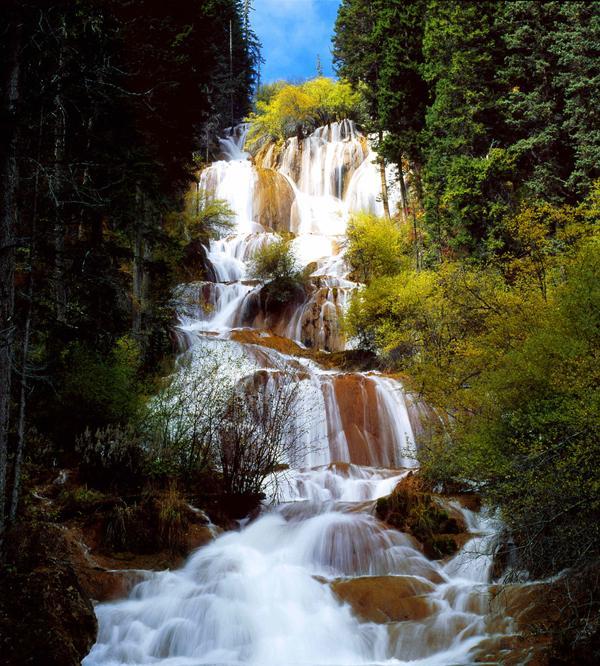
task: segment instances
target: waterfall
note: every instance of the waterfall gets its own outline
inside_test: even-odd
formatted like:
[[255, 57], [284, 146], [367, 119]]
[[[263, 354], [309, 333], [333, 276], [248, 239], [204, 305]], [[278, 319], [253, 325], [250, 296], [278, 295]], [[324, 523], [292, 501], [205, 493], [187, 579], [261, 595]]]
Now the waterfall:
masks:
[[[269, 148], [258, 166], [243, 149], [248, 126], [230, 128], [221, 142], [223, 159], [204, 169], [197, 185], [202, 196], [224, 199], [235, 213], [235, 230], [227, 237], [211, 242], [207, 253], [217, 281], [181, 285], [175, 292], [182, 343], [190, 356], [200, 359], [210, 349], [224, 350], [222, 371], [231, 383], [253, 375], [273, 391], [281, 368], [293, 375], [299, 388], [298, 434], [282, 461], [288, 468], [273, 473], [265, 483], [266, 502], [260, 517], [236, 531], [227, 532], [192, 554], [182, 569], [149, 574], [124, 600], [98, 605], [99, 636], [84, 666], [150, 665], [171, 666], [223, 665], [282, 666], [336, 666], [415, 663], [437, 665], [465, 664], [474, 661], [477, 647], [493, 633], [507, 633], [510, 629], [497, 621], [492, 628], [486, 615], [492, 559], [489, 544], [497, 527], [493, 519], [456, 506], [473, 534], [457, 555], [447, 560], [429, 560], [412, 537], [387, 526], [374, 517], [374, 501], [389, 494], [416, 463], [413, 425], [420, 410], [396, 379], [377, 373], [342, 372], [323, 368], [307, 355], [296, 355], [260, 343], [279, 335], [296, 349], [343, 350], [347, 344], [337, 322], [355, 288], [344, 260], [344, 231], [351, 211], [381, 212], [380, 179], [369, 142], [350, 120], [320, 128], [304, 140], [289, 139], [279, 152]], [[278, 316], [270, 317], [260, 310], [260, 284], [248, 279], [248, 262], [256, 249], [274, 241], [281, 230], [292, 233], [296, 260], [310, 271], [310, 282], [303, 300], [286, 305]], [[375, 618], [347, 600], [359, 592], [386, 596], [390, 614]], [[185, 385], [187, 366], [182, 364], [178, 381]], [[250, 342], [243, 342], [242, 332], [254, 332]], [[272, 202], [270, 191], [287, 200]]]

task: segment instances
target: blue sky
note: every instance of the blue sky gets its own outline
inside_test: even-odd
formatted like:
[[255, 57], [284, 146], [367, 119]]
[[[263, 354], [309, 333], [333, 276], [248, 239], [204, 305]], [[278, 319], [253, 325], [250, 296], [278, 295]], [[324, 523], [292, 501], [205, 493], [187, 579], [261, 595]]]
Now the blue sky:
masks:
[[320, 57], [324, 74], [332, 77], [333, 73], [331, 58], [331, 37], [340, 0], [254, 0], [253, 27], [262, 44], [262, 55], [266, 61], [261, 67], [261, 82], [271, 82], [278, 79], [296, 80], [315, 76], [317, 53]]

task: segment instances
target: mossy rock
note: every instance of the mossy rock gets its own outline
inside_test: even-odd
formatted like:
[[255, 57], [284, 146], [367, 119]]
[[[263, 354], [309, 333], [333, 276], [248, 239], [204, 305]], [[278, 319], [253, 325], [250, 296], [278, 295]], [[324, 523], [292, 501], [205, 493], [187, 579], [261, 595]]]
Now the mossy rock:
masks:
[[466, 531], [466, 526], [441, 506], [435, 496], [417, 475], [411, 473], [401, 480], [391, 495], [379, 499], [376, 504], [376, 515], [392, 527], [413, 535], [422, 545], [425, 553], [429, 558], [437, 559], [452, 555], [458, 551], [460, 540], [453, 537]]

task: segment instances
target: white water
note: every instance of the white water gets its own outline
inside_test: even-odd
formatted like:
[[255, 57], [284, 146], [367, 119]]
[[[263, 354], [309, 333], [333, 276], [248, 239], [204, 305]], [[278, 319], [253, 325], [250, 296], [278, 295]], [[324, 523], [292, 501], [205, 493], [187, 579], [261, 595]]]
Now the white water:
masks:
[[[474, 534], [458, 555], [447, 562], [428, 560], [411, 537], [384, 525], [374, 517], [374, 500], [389, 494], [413, 464], [414, 440], [411, 418], [418, 414], [397, 381], [375, 373], [349, 374], [324, 370], [310, 360], [291, 357], [274, 350], [228, 340], [234, 328], [253, 324], [243, 320], [261, 286], [247, 281], [247, 263], [254, 250], [275, 237], [252, 219], [256, 172], [243, 149], [246, 127], [238, 128], [222, 141], [224, 159], [202, 172], [199, 188], [229, 202], [236, 215], [235, 234], [211, 244], [209, 255], [219, 282], [182, 285], [176, 295], [180, 305], [180, 329], [193, 355], [203, 356], [208, 346], [229, 350], [229, 357], [245, 358], [242, 373], [283, 366], [293, 369], [301, 386], [303, 429], [287, 462], [291, 468], [270, 477], [264, 491], [280, 502], [266, 506], [261, 517], [238, 531], [226, 533], [192, 555], [180, 571], [151, 574], [135, 587], [127, 600], [98, 605], [99, 639], [84, 662], [85, 666], [149, 665], [172, 666], [222, 665], [283, 666], [341, 666], [402, 663], [444, 665], [471, 663], [475, 646], [486, 636], [486, 615], [491, 561], [489, 545], [495, 528], [494, 521], [459, 508]], [[364, 208], [378, 212], [378, 178], [368, 145], [349, 122], [316, 131], [299, 151], [297, 139], [289, 139], [278, 162], [270, 162], [292, 183], [295, 197], [289, 224], [297, 233], [294, 243], [300, 264], [316, 261], [313, 291], [280, 327], [286, 336], [319, 348], [344, 347], [340, 333], [331, 330], [355, 285], [349, 281], [341, 247], [349, 211]], [[378, 623], [362, 620], [333, 593], [332, 581], [360, 576], [403, 576], [420, 587], [427, 614], [419, 619]], [[235, 366], [229, 365], [222, 370], [230, 376]]]

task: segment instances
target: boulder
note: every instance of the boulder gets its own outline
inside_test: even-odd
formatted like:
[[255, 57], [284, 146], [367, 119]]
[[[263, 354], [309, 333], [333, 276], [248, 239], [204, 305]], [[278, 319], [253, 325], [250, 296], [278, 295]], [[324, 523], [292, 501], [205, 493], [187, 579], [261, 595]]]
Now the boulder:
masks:
[[79, 582], [69, 558], [69, 548], [63, 532], [58, 526], [42, 523], [16, 527], [6, 535], [6, 555], [0, 574], [0, 653], [3, 662], [10, 665], [78, 666], [96, 640], [97, 624], [92, 604]]
[[370, 576], [350, 579], [337, 580], [332, 583], [332, 589], [339, 599], [350, 604], [355, 614], [363, 620], [380, 623], [407, 621], [419, 621], [428, 617], [436, 611], [435, 602], [426, 596], [435, 589], [433, 584], [418, 578], [410, 576]]
[[377, 516], [391, 526], [412, 535], [422, 544], [425, 553], [429, 558], [437, 559], [452, 555], [457, 552], [465, 540], [466, 526], [460, 514], [443, 504], [427, 487], [420, 476], [411, 472], [399, 482], [391, 495], [378, 499], [376, 506]]

